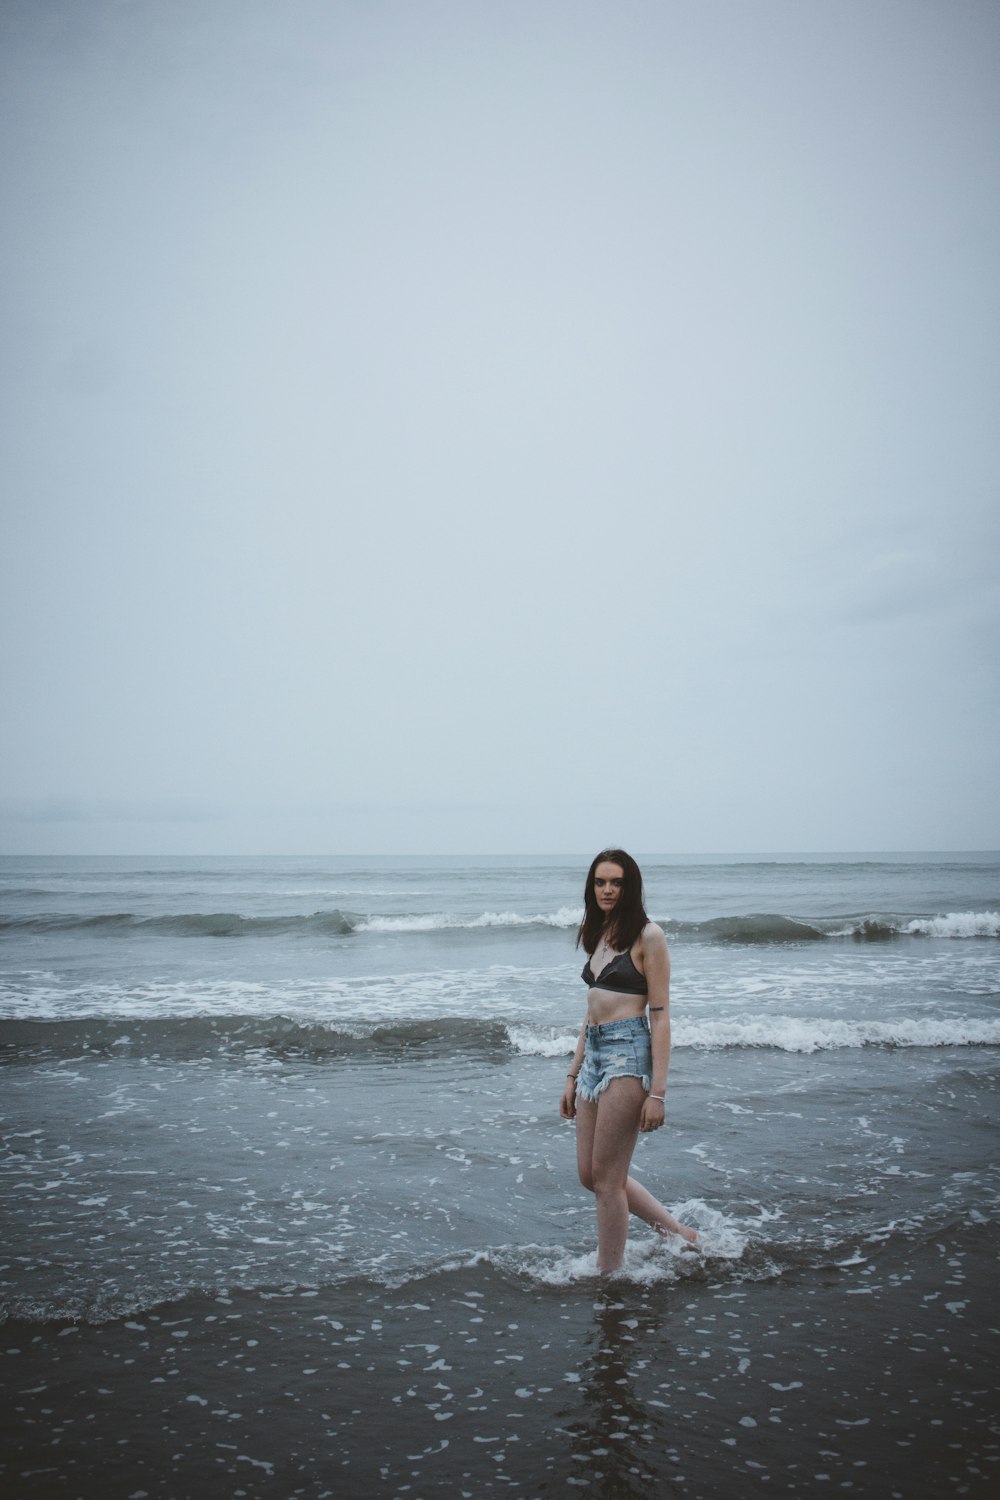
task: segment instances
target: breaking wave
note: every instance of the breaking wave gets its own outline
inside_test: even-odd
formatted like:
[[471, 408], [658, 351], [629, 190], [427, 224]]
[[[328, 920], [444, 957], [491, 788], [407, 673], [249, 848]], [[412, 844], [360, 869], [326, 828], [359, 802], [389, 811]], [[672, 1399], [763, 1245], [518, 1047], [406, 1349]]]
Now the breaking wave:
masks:
[[415, 932], [458, 929], [473, 930], [484, 928], [545, 927], [568, 929], [577, 928], [582, 918], [582, 909], [564, 907], [552, 913], [525, 915], [510, 911], [498, 912], [485, 912], [475, 917], [465, 917], [442, 914], [375, 916], [359, 920], [354, 930], [361, 932]]
[[583, 913], [565, 906], [554, 912], [525, 915], [510, 911], [486, 912], [473, 916], [439, 913], [366, 916], [335, 909], [308, 914], [253, 916], [227, 912], [162, 914], [150, 916], [127, 912], [88, 915], [79, 913], [33, 914], [18, 917], [0, 916], [0, 932], [51, 933], [81, 931], [96, 935], [111, 935], [152, 933], [186, 937], [229, 938], [306, 935], [347, 936], [354, 933], [408, 933], [496, 928], [576, 928]]
[[251, 917], [233, 913], [185, 913], [145, 916], [128, 912], [90, 915], [76, 914], [45, 914], [0, 918], [0, 931], [51, 933], [81, 930], [95, 934], [117, 935], [129, 932], [148, 932], [179, 936], [205, 937], [288, 936], [300, 931], [310, 931], [341, 936], [354, 931], [359, 920], [335, 909], [306, 916], [299, 915]]
[[676, 937], [698, 939], [731, 944], [765, 944], [821, 941], [829, 935], [819, 927], [805, 921], [777, 914], [759, 914], [755, 915], [719, 917], [702, 922], [667, 922], [662, 923], [668, 935]]
[[[514, 1023], [500, 1019], [445, 1017], [404, 1019], [386, 1024], [360, 1021], [325, 1024], [282, 1017], [235, 1015], [131, 1020], [102, 1018], [55, 1021], [33, 1020], [4, 1021], [0, 1027], [0, 1061], [10, 1064], [37, 1059], [40, 1055], [154, 1058], [229, 1057], [235, 1061], [250, 1060], [323, 1062], [384, 1062], [403, 1057], [413, 1061], [463, 1055], [500, 1062], [513, 1055], [551, 1059], [573, 1055], [577, 1030]], [[1000, 1046], [1000, 1020], [903, 1018], [886, 1022], [747, 1015], [715, 1020], [678, 1019], [673, 1026], [673, 1047], [693, 1050], [770, 1049], [803, 1054], [864, 1047], [917, 1048]]]
[[915, 919], [906, 924], [905, 930], [907, 934], [915, 936], [956, 939], [977, 938], [1000, 938], [1000, 911], [980, 912], [952, 913], [945, 916]]
[[41, 1054], [152, 1058], [232, 1057], [237, 1060], [259, 1057], [320, 1062], [342, 1059], [382, 1061], [400, 1056], [442, 1057], [467, 1053], [482, 1057], [507, 1057], [512, 1050], [508, 1030], [503, 1022], [452, 1017], [405, 1020], [386, 1025], [358, 1023], [321, 1024], [281, 1017], [236, 1016], [128, 1020], [100, 1018], [65, 1021], [4, 1021], [0, 1027], [0, 1061], [32, 1060]]
[[[581, 907], [561, 906], [551, 912], [522, 913], [511, 910], [485, 910], [477, 913], [433, 912], [357, 913], [335, 907], [317, 912], [248, 916], [238, 912], [164, 912], [149, 916], [136, 912], [104, 912], [89, 916], [76, 912], [47, 912], [16, 916], [0, 916], [0, 933], [84, 933], [89, 936], [163, 935], [178, 938], [348, 938], [356, 933], [410, 933], [493, 932], [500, 930], [554, 929], [573, 933], [583, 916]], [[675, 941], [730, 945], [814, 944], [843, 938], [859, 942], [894, 942], [905, 938], [1000, 939], [1000, 909], [916, 916], [877, 912], [821, 919], [765, 911], [746, 915], [713, 916], [705, 921], [681, 921], [661, 915], [657, 920], [668, 936]]]
[[[1000, 1046], [1000, 1021], [963, 1018], [936, 1020], [902, 1018], [889, 1022], [866, 1021], [858, 1022], [781, 1015], [749, 1016], [699, 1021], [682, 1017], [672, 1022], [672, 1046], [679, 1049], [720, 1050], [732, 1048], [769, 1049], [801, 1053], [880, 1046], [897, 1048], [928, 1047]], [[509, 1027], [510, 1044], [519, 1052], [546, 1057], [572, 1054], [578, 1033], [551, 1029], [543, 1033], [521, 1026]]]
[[662, 923], [667, 934], [676, 938], [737, 945], [796, 943], [849, 939], [859, 942], [883, 942], [906, 938], [973, 939], [1000, 938], [1000, 911], [981, 911], [919, 917], [879, 914], [819, 920], [807, 920], [776, 914], [719, 917], [703, 922], [675, 922], [668, 920]]
[[[143, 915], [131, 912], [92, 914], [70, 913], [0, 916], [0, 933], [85, 933], [92, 936], [155, 935], [226, 939], [309, 936], [337, 938], [366, 933], [393, 934], [531, 929], [575, 930], [583, 915], [580, 909], [565, 906], [549, 912], [484, 911], [474, 915], [440, 912], [361, 915], [336, 908], [305, 914], [248, 915], [228, 912]], [[909, 938], [963, 939], [1000, 939], [1000, 911], [986, 910], [930, 915], [871, 914], [825, 919], [808, 919], [776, 913], [719, 916], [701, 922], [656, 918], [669, 937], [676, 940], [731, 945], [800, 944], [849, 939], [859, 942], [886, 942]]]

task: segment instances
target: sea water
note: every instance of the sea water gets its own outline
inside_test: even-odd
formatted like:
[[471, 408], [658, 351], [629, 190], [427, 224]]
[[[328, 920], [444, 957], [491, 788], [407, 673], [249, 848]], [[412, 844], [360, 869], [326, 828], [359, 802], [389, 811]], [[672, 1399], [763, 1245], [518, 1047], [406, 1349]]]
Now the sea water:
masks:
[[[572, 1482], [608, 1489], [656, 1479], [696, 1496], [764, 1475], [806, 1494], [828, 1483], [870, 1494], [967, 1493], [996, 1479], [995, 1389], [983, 1348], [995, 1328], [998, 1195], [995, 1108], [1000, 1032], [1000, 858], [979, 855], [642, 859], [648, 909], [671, 945], [673, 1046], [665, 1129], [639, 1141], [634, 1171], [701, 1239], [696, 1256], [634, 1224], [623, 1273], [606, 1285], [596, 1278], [593, 1202], [575, 1180], [572, 1127], [558, 1119], [558, 1101], [586, 1003], [575, 946], [586, 859], [7, 859], [0, 862], [0, 1041], [4, 1066], [0, 1306], [17, 1335], [8, 1362], [8, 1478], [44, 1472], [51, 1494], [95, 1493], [96, 1473], [153, 1494], [451, 1492], [551, 1493]], [[246, 1416], [245, 1373], [267, 1327], [269, 1379], [299, 1392], [263, 1437]], [[195, 1362], [170, 1427], [166, 1392], [182, 1375], [181, 1345]], [[869, 1445], [892, 1412], [914, 1431]], [[225, 1356], [224, 1327], [256, 1330]], [[794, 1405], [800, 1437], [775, 1439]], [[143, 1399], [121, 1374], [141, 1368]], [[103, 1401], [110, 1426], [84, 1422]], [[701, 1396], [685, 1375], [702, 1365]]]

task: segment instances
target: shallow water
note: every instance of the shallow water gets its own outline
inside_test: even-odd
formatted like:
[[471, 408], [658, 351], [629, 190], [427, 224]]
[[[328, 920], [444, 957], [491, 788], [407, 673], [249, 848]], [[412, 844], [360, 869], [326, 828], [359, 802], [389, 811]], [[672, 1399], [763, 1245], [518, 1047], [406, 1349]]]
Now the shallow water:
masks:
[[996, 1458], [995, 1297], [999, 1176], [995, 1148], [1000, 979], [998, 865], [983, 860], [654, 865], [646, 880], [672, 946], [674, 1044], [666, 1130], [640, 1142], [634, 1168], [666, 1205], [699, 1228], [703, 1254], [692, 1256], [636, 1226], [622, 1275], [603, 1288], [595, 1278], [593, 1203], [574, 1180], [573, 1127], [558, 1120], [557, 1101], [585, 999], [572, 939], [580, 872], [559, 864], [287, 862], [0, 861], [3, 1248], [0, 1293], [8, 1323], [6, 1481], [35, 1494], [321, 1494], [450, 1492], [548, 1494], [578, 1485], [597, 1493], [735, 1494], [736, 1476], [802, 1495], [837, 1487], [877, 1496], [987, 1493]]

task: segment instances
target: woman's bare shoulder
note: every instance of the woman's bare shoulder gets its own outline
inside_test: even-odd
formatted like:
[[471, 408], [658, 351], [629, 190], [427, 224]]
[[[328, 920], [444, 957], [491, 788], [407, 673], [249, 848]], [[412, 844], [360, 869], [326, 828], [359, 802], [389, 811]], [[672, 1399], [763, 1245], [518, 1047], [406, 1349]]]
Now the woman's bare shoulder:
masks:
[[667, 951], [666, 939], [662, 928], [655, 921], [648, 921], [640, 936], [640, 941], [645, 953], [649, 954]]

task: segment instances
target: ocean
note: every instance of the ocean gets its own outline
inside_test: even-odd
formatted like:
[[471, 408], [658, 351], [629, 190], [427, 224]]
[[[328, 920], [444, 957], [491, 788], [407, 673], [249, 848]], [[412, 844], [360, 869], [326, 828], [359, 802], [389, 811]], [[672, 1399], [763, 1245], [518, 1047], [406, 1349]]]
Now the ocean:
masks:
[[2, 1489], [13, 1498], [468, 1496], [850, 1496], [910, 1500], [1000, 1493], [997, 1084], [1000, 1073], [1000, 854], [641, 858], [650, 915], [664, 926], [671, 952], [673, 1043], [665, 1129], [639, 1141], [633, 1170], [675, 1214], [698, 1228], [703, 1253], [693, 1256], [634, 1223], [622, 1274], [596, 1278], [594, 1204], [575, 1179], [573, 1130], [557, 1107], [586, 999], [574, 940], [588, 858], [0, 859], [0, 1058], [2, 1062]]

